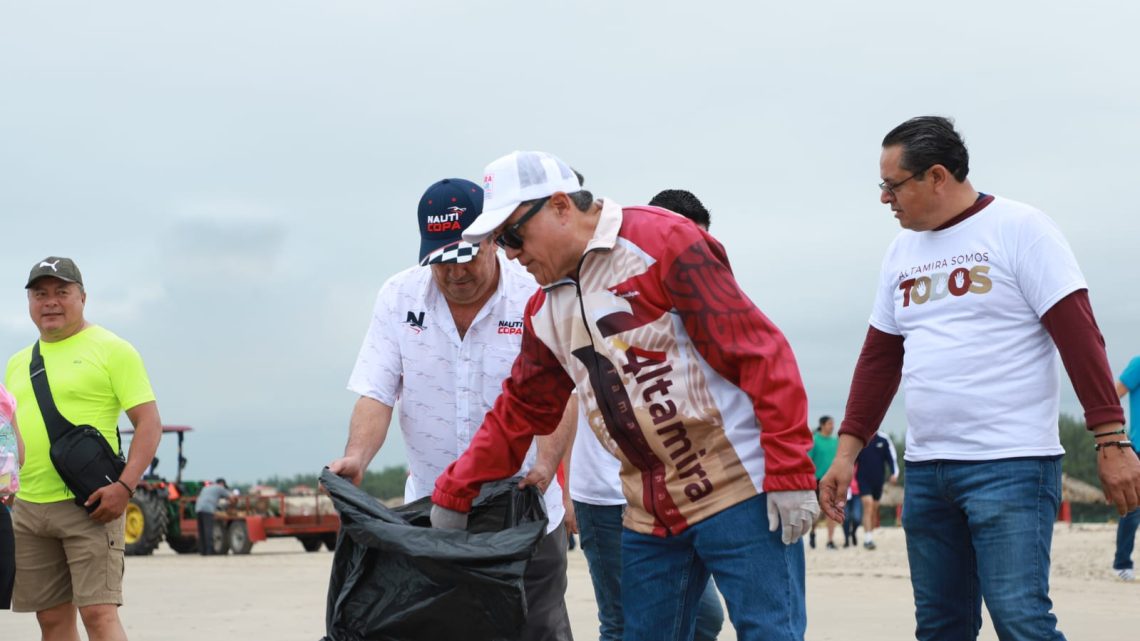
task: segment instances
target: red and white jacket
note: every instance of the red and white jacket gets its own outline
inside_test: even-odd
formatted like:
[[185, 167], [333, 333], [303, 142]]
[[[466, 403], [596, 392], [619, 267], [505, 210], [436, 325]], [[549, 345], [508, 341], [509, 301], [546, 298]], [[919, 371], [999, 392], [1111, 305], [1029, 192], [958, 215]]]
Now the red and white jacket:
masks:
[[526, 308], [522, 348], [501, 393], [467, 451], [438, 478], [432, 502], [465, 513], [483, 482], [508, 476], [517, 471], [534, 435], [551, 433], [557, 426], [571, 391], [577, 387], [597, 438], [621, 460], [621, 480], [628, 503], [623, 525], [635, 531], [660, 536], [672, 534], [764, 491], [815, 489], [814, 467], [808, 455], [813, 440], [807, 424], [807, 399], [791, 347], [778, 329], [751, 302], [735, 280], [722, 245], [691, 222], [667, 210], [651, 207], [624, 208], [606, 199], [594, 234], [579, 263], [577, 279], [565, 278], [535, 293]]

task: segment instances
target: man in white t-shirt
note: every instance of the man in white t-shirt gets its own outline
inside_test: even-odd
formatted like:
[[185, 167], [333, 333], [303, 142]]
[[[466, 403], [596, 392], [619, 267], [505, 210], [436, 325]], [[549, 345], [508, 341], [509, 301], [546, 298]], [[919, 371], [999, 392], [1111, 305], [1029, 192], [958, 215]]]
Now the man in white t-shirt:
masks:
[[1048, 591], [1051, 536], [1061, 497], [1061, 448], [1058, 432], [1060, 365], [1063, 361], [1097, 442], [1099, 471], [1106, 498], [1123, 513], [1140, 503], [1140, 461], [1124, 442], [1123, 415], [1082, 274], [1066, 240], [1051, 219], [1031, 206], [976, 191], [967, 179], [969, 154], [952, 122], [942, 117], [917, 117], [900, 125], [885, 136], [880, 163], [882, 197], [904, 229], [886, 252], [868, 333], [855, 370], [836, 458], [821, 482], [821, 504], [829, 517], [840, 519], [855, 456], [878, 427], [901, 380], [905, 381], [907, 425], [904, 518], [919, 640], [977, 638], [983, 597], [999, 639], [1061, 639]]
[[[430, 496], [438, 476], [466, 449], [496, 399], [520, 349], [525, 305], [538, 286], [525, 270], [501, 256], [490, 240], [475, 245], [461, 241], [461, 233], [482, 213], [483, 191], [477, 184], [461, 179], [446, 179], [433, 184], [419, 200], [420, 264], [390, 277], [379, 292], [370, 325], [347, 388], [359, 395], [350, 420], [350, 433], [344, 456], [330, 463], [330, 470], [359, 484], [368, 465], [383, 444], [397, 403], [410, 471], [406, 498], [417, 499]], [[549, 527], [525, 573], [527, 620], [519, 639], [533, 641], [572, 639], [565, 602], [566, 578], [566, 542], [562, 491], [553, 474], [573, 435], [571, 430], [559, 430], [533, 444], [521, 469], [544, 491]]]

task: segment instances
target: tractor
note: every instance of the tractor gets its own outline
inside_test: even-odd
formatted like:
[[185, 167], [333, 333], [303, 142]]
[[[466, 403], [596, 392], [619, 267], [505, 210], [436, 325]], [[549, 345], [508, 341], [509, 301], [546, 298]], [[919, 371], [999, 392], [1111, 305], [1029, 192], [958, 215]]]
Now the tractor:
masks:
[[[293, 537], [299, 540], [306, 551], [315, 552], [323, 546], [333, 551], [341, 522], [328, 497], [315, 492], [309, 496], [289, 496], [279, 493], [264, 495], [235, 497], [227, 502], [227, 509], [216, 513], [211, 545], [215, 554], [249, 554], [254, 543], [276, 537]], [[176, 433], [178, 442], [177, 472], [173, 482], [156, 475], [157, 458], [144, 475], [125, 511], [125, 551], [127, 555], [140, 556], [152, 554], [164, 538], [169, 546], [179, 554], [198, 552], [194, 499], [207, 483], [200, 481], [184, 481], [181, 473], [188, 460], [182, 455], [185, 433], [193, 430], [186, 426], [163, 426], [163, 433]], [[124, 434], [134, 434], [128, 428]]]
[[[179, 513], [179, 498], [183, 496], [195, 496], [205, 483], [198, 481], [182, 481], [182, 471], [188, 461], [183, 455], [184, 434], [193, 430], [187, 426], [164, 426], [163, 433], [177, 433], [178, 451], [177, 469], [174, 481], [169, 481], [156, 474], [158, 459], [156, 458], [144, 475], [125, 511], [125, 554], [134, 556], [151, 555], [164, 538], [175, 552], [182, 554], [198, 551], [196, 532], [182, 534]], [[133, 434], [133, 430], [125, 429], [124, 434]], [[223, 542], [217, 541], [215, 546], [219, 548]]]

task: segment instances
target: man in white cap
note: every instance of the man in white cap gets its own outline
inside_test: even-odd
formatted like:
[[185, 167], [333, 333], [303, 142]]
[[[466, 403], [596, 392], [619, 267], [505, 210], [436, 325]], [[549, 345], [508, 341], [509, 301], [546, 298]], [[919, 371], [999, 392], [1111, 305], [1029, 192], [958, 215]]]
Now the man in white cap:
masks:
[[731, 271], [722, 245], [692, 222], [657, 207], [623, 207], [582, 190], [568, 164], [542, 152], [516, 152], [491, 163], [484, 173], [485, 213], [463, 233], [469, 243], [492, 238], [531, 273], [543, 287], [527, 304], [520, 355], [502, 392], [468, 449], [436, 482], [432, 520], [436, 527], [461, 527], [482, 482], [509, 476], [520, 464], [534, 437], [556, 429], [571, 391], [576, 388], [595, 435], [620, 460], [623, 489], [627, 502], [622, 539], [622, 594], [626, 641], [692, 637], [698, 601], [711, 573], [724, 597], [739, 640], [799, 640], [805, 632], [803, 536], [818, 513], [806, 397], [791, 348], [781, 333], [742, 292]]
[[[536, 289], [535, 280], [496, 251], [491, 241], [470, 243], [462, 241], [461, 232], [479, 219], [483, 205], [482, 188], [463, 179], [445, 179], [433, 184], [422, 196], [419, 206], [420, 240], [419, 265], [396, 274], [383, 285], [377, 298], [373, 316], [347, 388], [359, 395], [350, 420], [350, 433], [344, 456], [330, 463], [330, 470], [359, 484], [368, 465], [383, 444], [397, 403], [410, 471], [407, 498], [414, 500], [430, 495], [439, 474], [467, 448], [510, 371], [521, 344], [524, 306]], [[553, 474], [573, 435], [572, 430], [560, 430], [527, 449], [511, 473], [527, 472], [544, 493], [550, 526], [524, 576], [528, 618], [519, 638], [527, 641], [572, 640], [565, 600], [567, 559], [562, 491]]]

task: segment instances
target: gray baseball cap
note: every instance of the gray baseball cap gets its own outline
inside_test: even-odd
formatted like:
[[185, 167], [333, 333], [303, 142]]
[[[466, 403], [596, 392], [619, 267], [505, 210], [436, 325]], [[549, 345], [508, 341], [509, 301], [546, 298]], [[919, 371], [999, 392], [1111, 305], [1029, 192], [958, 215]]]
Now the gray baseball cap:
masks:
[[36, 280], [45, 277], [53, 277], [64, 281], [83, 285], [82, 277], [80, 271], [72, 259], [68, 258], [50, 256], [35, 264], [31, 269], [25, 289], [31, 288]]

